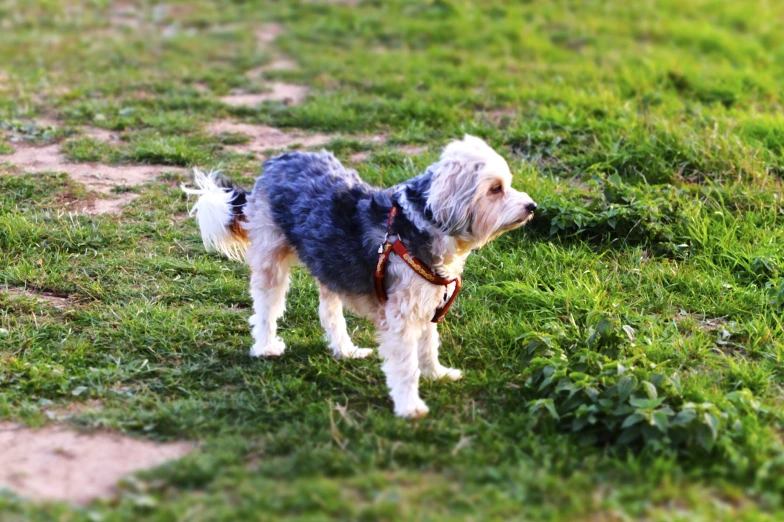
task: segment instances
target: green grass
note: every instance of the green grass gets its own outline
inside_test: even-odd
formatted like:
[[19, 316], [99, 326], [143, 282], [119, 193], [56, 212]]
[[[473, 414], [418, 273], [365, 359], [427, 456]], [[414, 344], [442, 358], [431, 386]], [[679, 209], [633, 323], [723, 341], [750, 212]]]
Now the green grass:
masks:
[[[247, 269], [204, 251], [194, 221], [181, 219], [188, 205], [174, 174], [145, 187], [121, 216], [67, 216], [61, 204], [85, 190], [62, 175], [0, 175], [0, 287], [25, 287], [70, 295], [67, 310], [0, 292], [0, 400], [0, 419], [44, 425], [46, 406], [98, 399], [102, 408], [69, 419], [79, 429], [107, 428], [155, 440], [190, 439], [202, 442], [197, 453], [126, 483], [118, 499], [80, 508], [0, 497], [0, 520], [624, 520], [780, 520], [784, 511], [782, 424], [784, 269], [781, 187], [784, 121], [779, 113], [784, 87], [784, 4], [751, 1], [559, 2], [371, 1], [352, 7], [336, 3], [193, 0], [160, 4], [137, 1], [139, 27], [110, 27], [112, 1], [31, 0], [0, 5], [0, 17], [11, 20], [0, 41], [0, 109], [0, 154], [10, 153], [17, 140], [43, 144], [60, 141], [71, 160], [218, 167], [249, 186], [260, 164], [223, 147], [246, 139], [238, 135], [210, 136], [203, 129], [210, 120], [225, 119], [343, 134], [329, 145], [344, 160], [354, 151], [373, 151], [358, 170], [369, 182], [391, 185], [424, 170], [446, 141], [467, 132], [484, 137], [507, 157], [519, 187], [529, 192], [542, 209], [528, 228], [504, 236], [469, 259], [464, 292], [442, 328], [442, 359], [466, 372], [460, 383], [424, 382], [421, 393], [432, 410], [427, 419], [411, 422], [393, 417], [378, 359], [338, 362], [330, 356], [317, 321], [317, 288], [305, 272], [296, 270], [281, 333], [290, 350], [279, 361], [249, 359]], [[253, 29], [270, 21], [286, 27], [273, 46], [299, 63], [299, 69], [270, 73], [270, 78], [312, 85], [312, 95], [302, 106], [268, 103], [252, 109], [223, 106], [217, 98], [234, 89], [257, 90], [262, 86], [244, 74], [272, 56], [254, 42]], [[390, 144], [425, 144], [427, 151], [410, 159], [390, 145], [372, 146], [345, 136], [386, 132]], [[86, 124], [123, 133], [122, 141], [106, 145], [77, 133]], [[373, 345], [373, 329], [364, 321], [348, 318], [357, 345]], [[677, 426], [675, 416], [691, 403], [700, 411], [694, 422]], [[621, 418], [660, 413], [624, 427]], [[55, 118], [56, 128], [28, 123]], [[552, 371], [562, 380], [544, 383]], [[632, 398], [640, 412], [626, 410]]]

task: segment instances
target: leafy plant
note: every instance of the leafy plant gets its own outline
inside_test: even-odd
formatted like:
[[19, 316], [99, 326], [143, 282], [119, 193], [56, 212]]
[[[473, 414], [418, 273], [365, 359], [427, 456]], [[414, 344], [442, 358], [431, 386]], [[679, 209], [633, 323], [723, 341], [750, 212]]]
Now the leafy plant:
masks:
[[65, 129], [54, 127], [50, 125], [33, 122], [21, 122], [17, 120], [0, 120], [0, 130], [10, 132], [10, 141], [15, 142], [29, 142], [35, 144], [44, 144], [59, 140], [68, 134]]
[[625, 244], [650, 244], [668, 252], [677, 252], [683, 249], [683, 245], [676, 245], [679, 235], [679, 225], [683, 219], [682, 202], [675, 187], [669, 186], [634, 186], [624, 183], [618, 175], [606, 176], [595, 175], [592, 180], [598, 183], [602, 190], [601, 194], [588, 200], [562, 194], [554, 194], [546, 197], [540, 202], [537, 219], [531, 223], [531, 228], [540, 233], [552, 236], [578, 237], [594, 241], [620, 241]]
[[731, 392], [711, 402], [684, 391], [680, 374], [650, 361], [643, 352], [634, 348], [635, 333], [630, 325], [619, 325], [617, 319], [594, 311], [586, 320], [596, 324], [588, 329], [588, 337], [584, 342], [570, 350], [561, 349], [551, 336], [531, 334], [525, 347], [529, 360], [525, 374], [527, 391], [538, 398], [529, 401], [530, 411], [550, 418], [558, 428], [576, 434], [584, 444], [652, 451], [656, 453], [711, 452], [718, 443], [735, 443], [743, 438], [743, 423], [745, 418], [762, 416], [768, 413], [748, 389]]

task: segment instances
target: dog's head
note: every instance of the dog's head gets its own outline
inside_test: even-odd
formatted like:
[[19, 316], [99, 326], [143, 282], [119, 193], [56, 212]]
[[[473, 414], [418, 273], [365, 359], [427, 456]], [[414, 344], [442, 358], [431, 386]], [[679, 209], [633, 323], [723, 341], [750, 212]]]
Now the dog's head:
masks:
[[432, 178], [427, 200], [427, 208], [435, 221], [446, 234], [467, 242], [474, 248], [479, 247], [503, 233], [518, 227], [530, 220], [537, 205], [527, 194], [511, 188], [512, 176], [506, 161], [481, 139], [467, 135], [463, 139], [451, 142], [444, 150], [438, 162], [432, 168]]

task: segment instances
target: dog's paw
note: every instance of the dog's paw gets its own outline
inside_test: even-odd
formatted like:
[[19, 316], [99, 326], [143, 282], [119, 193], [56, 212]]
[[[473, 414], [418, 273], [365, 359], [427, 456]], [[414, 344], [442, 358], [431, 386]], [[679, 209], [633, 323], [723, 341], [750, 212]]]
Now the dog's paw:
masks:
[[252, 347], [250, 351], [250, 357], [273, 357], [282, 355], [285, 350], [285, 344], [280, 338], [276, 337], [272, 342], [263, 344], [257, 341]]
[[354, 347], [354, 348], [339, 352], [335, 352], [335, 356], [340, 359], [344, 358], [349, 359], [360, 359], [365, 358], [369, 356], [373, 353], [373, 349], [367, 348], [358, 348]]
[[414, 401], [409, 401], [405, 404], [399, 406], [395, 404], [395, 414], [401, 417], [411, 419], [421, 418], [427, 415], [429, 411], [429, 409], [423, 400], [417, 397]]
[[255, 313], [249, 317], [248, 322], [250, 326], [254, 327], [257, 325], [258, 321], [258, 314], [255, 314]]
[[423, 376], [433, 379], [447, 379], [452, 381], [456, 381], [462, 379], [462, 371], [458, 369], [452, 368], [447, 367], [439, 365], [434, 370], [426, 372], [424, 370], [422, 373]]

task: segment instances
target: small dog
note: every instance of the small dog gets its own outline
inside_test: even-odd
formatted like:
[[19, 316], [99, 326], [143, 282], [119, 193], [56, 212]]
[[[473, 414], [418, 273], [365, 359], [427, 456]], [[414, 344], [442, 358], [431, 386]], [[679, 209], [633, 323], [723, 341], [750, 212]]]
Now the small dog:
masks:
[[384, 371], [397, 416], [420, 417], [429, 412], [418, 391], [420, 377], [459, 379], [462, 371], [442, 366], [438, 360], [439, 339], [433, 313], [451, 303], [458, 289], [465, 261], [471, 251], [532, 219], [536, 204], [527, 194], [511, 188], [512, 175], [506, 161], [482, 140], [468, 135], [447, 145], [438, 161], [419, 176], [388, 189], [375, 188], [361, 180], [355, 171], [347, 169], [330, 153], [287, 153], [266, 161], [252, 191], [247, 193], [227, 180], [195, 171], [196, 190], [182, 187], [186, 193], [200, 196], [190, 212], [196, 215], [205, 246], [237, 260], [246, 260], [251, 270], [250, 287], [254, 311], [250, 321], [254, 342], [250, 356], [280, 356], [285, 350], [284, 342], [276, 335], [277, 322], [283, 315], [291, 265], [299, 262], [305, 265], [318, 282], [320, 294], [319, 317], [335, 357], [364, 358], [373, 350], [355, 347], [348, 334], [342, 305], [375, 322]]

